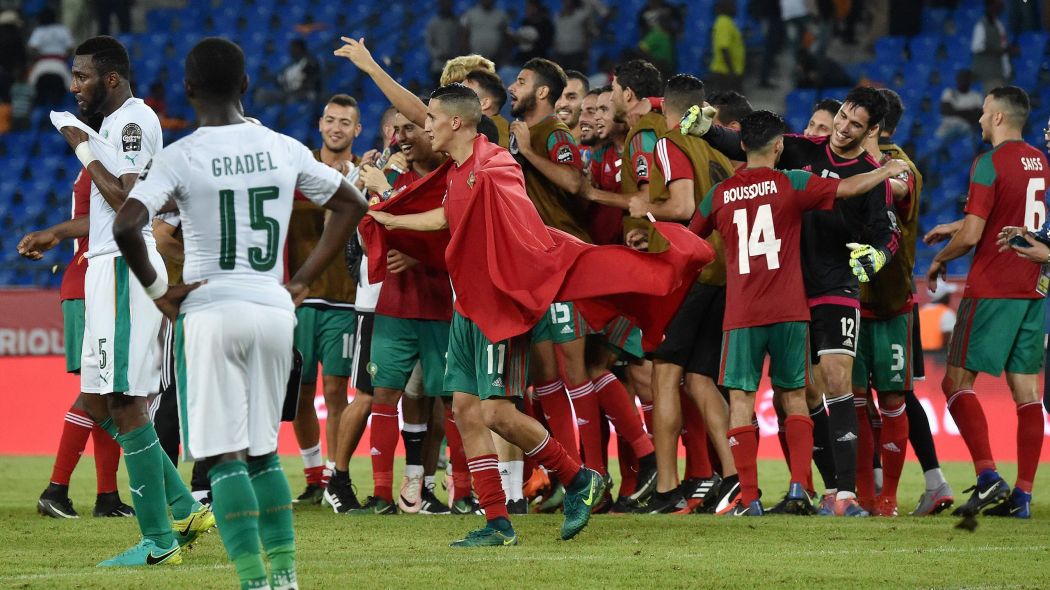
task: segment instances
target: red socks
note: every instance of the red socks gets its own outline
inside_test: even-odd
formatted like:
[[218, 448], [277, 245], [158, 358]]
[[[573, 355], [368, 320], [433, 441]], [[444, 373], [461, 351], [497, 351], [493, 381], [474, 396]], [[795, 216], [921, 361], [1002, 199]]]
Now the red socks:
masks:
[[567, 488], [582, 467], [579, 462], [568, 454], [566, 449], [548, 434], [536, 448], [526, 452], [526, 455], [532, 457], [558, 479]]
[[745, 506], [758, 499], [757, 459], [758, 443], [754, 428], [750, 425], [731, 429], [727, 433], [729, 445], [735, 461], [741, 487], [740, 502]]
[[564, 385], [560, 379], [550, 382], [535, 384], [534, 391], [541, 410], [547, 423], [549, 432], [575, 460], [579, 461], [579, 457], [572, 411], [569, 399], [565, 392]]
[[1018, 422], [1016, 439], [1017, 443], [1018, 471], [1015, 487], [1026, 493], [1032, 493], [1033, 482], [1039, 463], [1044, 434], [1042, 406], [1038, 401], [1021, 405], [1017, 408]]
[[644, 428], [636, 405], [624, 386], [611, 372], [605, 372], [594, 381], [595, 390], [601, 410], [608, 416], [619, 436], [624, 438], [632, 448], [634, 457], [643, 456], [654, 452], [654, 447]]
[[109, 493], [117, 491], [117, 474], [121, 453], [121, 448], [118, 442], [107, 432], [96, 423], [91, 431], [94, 448], [96, 470], [97, 488], [97, 494]]
[[603, 460], [601, 428], [602, 417], [593, 382], [587, 381], [581, 384], [567, 387], [568, 396], [575, 411], [581, 445], [583, 449], [583, 457], [587, 466], [601, 474], [605, 474], [605, 466]]
[[618, 436], [617, 441], [618, 460], [621, 476], [620, 488], [618, 493], [620, 497], [632, 495], [636, 489], [638, 478], [638, 470], [639, 468], [637, 458], [631, 445], [626, 441], [624, 437]]
[[857, 458], [856, 463], [856, 492], [862, 506], [870, 507], [874, 505], [875, 491], [874, 470], [873, 461], [875, 449], [873, 432], [871, 426], [867, 408], [868, 399], [860, 396], [854, 396], [853, 402], [858, 424]]
[[883, 483], [882, 496], [896, 498], [899, 481], [902, 472], [905, 459], [908, 440], [909, 426], [905, 404], [901, 402], [900, 406], [892, 407], [885, 406], [881, 408], [882, 422], [882, 427], [880, 435], [880, 451], [883, 468]]
[[973, 390], [958, 390], [948, 396], [947, 407], [956, 424], [963, 439], [967, 446], [973, 460], [976, 474], [986, 470], [997, 470], [990, 447], [987, 421], [982, 408]]
[[69, 485], [71, 475], [78, 463], [94, 426], [93, 420], [84, 412], [78, 409], [70, 408], [65, 417], [61, 436], [50, 481], [51, 483], [65, 486]]
[[374, 403], [372, 407], [371, 420], [371, 455], [374, 485], [374, 496], [392, 502], [392, 488], [394, 455], [400, 433], [399, 428], [398, 411], [397, 406]]
[[506, 503], [506, 497], [502, 485], [498, 465], [498, 458], [496, 454], [489, 454], [472, 458], [467, 461], [469, 472], [473, 479], [474, 487], [477, 491], [480, 505], [485, 511], [486, 519], [491, 521], [497, 518], [509, 519]]
[[448, 444], [450, 459], [452, 464], [453, 490], [453, 499], [461, 499], [471, 494], [471, 480], [461, 436], [455, 423], [453, 410], [449, 404], [445, 409], [445, 431]]
[[784, 438], [789, 458], [790, 477], [792, 482], [799, 483], [806, 487], [807, 483], [811, 487], [811, 459], [810, 451], [813, 446], [813, 422], [808, 416], [796, 415], [790, 415], [784, 419]]
[[708, 450], [706, 430], [702, 415], [694, 402], [684, 392], [680, 396], [683, 419], [682, 439], [686, 452], [686, 462], [684, 475], [685, 479], [704, 479], [713, 477], [713, 471]]

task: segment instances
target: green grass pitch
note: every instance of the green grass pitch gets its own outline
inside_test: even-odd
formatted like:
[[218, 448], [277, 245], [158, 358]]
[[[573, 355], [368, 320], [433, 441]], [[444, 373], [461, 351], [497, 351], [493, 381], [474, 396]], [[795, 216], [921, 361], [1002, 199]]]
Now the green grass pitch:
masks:
[[[481, 524], [481, 517], [399, 515], [392, 517], [346, 517], [316, 506], [295, 511], [301, 588], [375, 589], [380, 588], [749, 588], [1050, 588], [1050, 503], [1038, 493], [1050, 488], [1046, 465], [1036, 483], [1034, 517], [1030, 522], [981, 518], [975, 533], [954, 528], [958, 519], [944, 515], [935, 517], [855, 520], [779, 516], [734, 519], [710, 516], [648, 516], [598, 515], [578, 538], [566, 543], [557, 539], [561, 515], [528, 515], [514, 519], [521, 543], [520, 547], [454, 551], [447, 544]], [[70, 492], [81, 519], [63, 522], [36, 515], [34, 502], [48, 480], [51, 458], [3, 458], [0, 466], [0, 588], [101, 588], [110, 589], [235, 588], [238, 582], [216, 532], [207, 536], [185, 555], [183, 566], [118, 570], [95, 568], [95, 564], [138, 540], [134, 519], [92, 519], [95, 484], [92, 460], [85, 458], [74, 475]], [[786, 488], [787, 474], [783, 462], [762, 462], [761, 479], [767, 506]], [[922, 488], [918, 465], [909, 462], [901, 485], [902, 511], [910, 511]], [[970, 466], [952, 463], [944, 468], [959, 501], [974, 477]], [[357, 458], [351, 468], [361, 499], [371, 491], [368, 459]], [[284, 459], [295, 493], [303, 484], [299, 458]], [[1015, 466], [1003, 464], [1003, 475], [1011, 480]], [[128, 500], [122, 467], [122, 495]]]

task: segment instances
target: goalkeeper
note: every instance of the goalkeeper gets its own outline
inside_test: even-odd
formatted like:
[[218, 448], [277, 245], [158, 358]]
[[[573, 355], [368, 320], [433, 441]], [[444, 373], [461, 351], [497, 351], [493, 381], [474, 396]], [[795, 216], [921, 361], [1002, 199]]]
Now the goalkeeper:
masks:
[[[856, 499], [857, 444], [861, 434], [853, 399], [852, 374], [860, 333], [860, 278], [871, 279], [897, 251], [900, 235], [892, 207], [892, 195], [888, 182], [862, 196], [837, 202], [833, 210], [808, 212], [804, 216], [801, 242], [803, 275], [811, 316], [810, 338], [815, 380], [807, 389], [807, 400], [814, 423], [815, 451], [814, 460], [825, 484], [820, 513], [850, 516], [869, 515]], [[784, 135], [784, 151], [778, 164], [781, 169], [802, 169], [823, 177], [845, 178], [874, 170], [880, 166], [864, 147], [864, 142], [878, 137], [889, 103], [877, 89], [859, 87], [849, 92], [834, 119], [832, 135], [820, 137]], [[711, 109], [695, 109], [684, 131], [701, 137], [732, 160], [745, 160], [738, 132], [711, 124]], [[852, 251], [846, 244], [862, 245]]]

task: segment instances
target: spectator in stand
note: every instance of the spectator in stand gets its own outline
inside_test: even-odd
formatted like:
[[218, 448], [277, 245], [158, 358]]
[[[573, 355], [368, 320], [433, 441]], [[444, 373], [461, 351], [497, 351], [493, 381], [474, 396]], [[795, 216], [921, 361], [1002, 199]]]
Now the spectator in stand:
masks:
[[21, 78], [27, 62], [26, 52], [21, 19], [16, 10], [5, 10], [0, 15], [0, 103], [8, 104], [12, 101], [10, 94], [12, 85]]
[[149, 88], [149, 94], [143, 99], [146, 105], [150, 107], [157, 115], [160, 121], [162, 129], [167, 130], [180, 130], [186, 128], [188, 124], [186, 120], [176, 117], [169, 116], [167, 110], [165, 87], [161, 81], [154, 81]]
[[976, 77], [986, 91], [1001, 86], [1010, 78], [1011, 72], [1009, 39], [1005, 28], [999, 17], [1003, 9], [1003, 0], [985, 0], [985, 14], [974, 26], [971, 42], [973, 57], [972, 69]]
[[554, 60], [565, 70], [589, 71], [590, 67], [590, 59], [589, 50], [591, 39], [589, 23], [591, 19], [591, 11], [578, 0], [563, 0], [561, 10], [554, 19]]
[[36, 103], [42, 105], [56, 105], [62, 103], [66, 98], [71, 79], [68, 61], [76, 44], [68, 28], [58, 20], [53, 10], [45, 8], [38, 15], [39, 24], [28, 39], [29, 58], [34, 61], [29, 76], [29, 82], [35, 89]]
[[737, 11], [736, 0], [721, 0], [716, 7], [716, 17], [712, 31], [712, 57], [709, 68], [708, 87], [717, 90], [742, 90], [742, 83], [745, 65], [745, 49], [741, 33], [734, 20]]
[[672, 75], [676, 70], [676, 60], [674, 42], [674, 38], [667, 23], [667, 17], [661, 17], [658, 12], [653, 11], [646, 14], [646, 19], [650, 21], [647, 31], [639, 44], [644, 57], [659, 69], [664, 77]]
[[522, 64], [532, 58], [548, 58], [548, 51], [554, 42], [554, 28], [547, 7], [539, 0], [527, 0], [525, 4], [522, 26], [513, 33], [517, 46], [514, 60]]
[[803, 39], [810, 13], [806, 0], [760, 0], [755, 10], [762, 20], [766, 37], [760, 74], [760, 88], [774, 88], [771, 78], [776, 66], [776, 60], [783, 47], [785, 35], [789, 43], [789, 53], [796, 56], [803, 45]]
[[274, 81], [276, 85], [262, 86], [257, 89], [255, 97], [260, 105], [282, 103], [289, 104], [299, 102], [316, 102], [320, 93], [322, 84], [320, 65], [317, 59], [308, 51], [305, 41], [297, 38], [292, 40], [289, 46], [291, 62], [277, 74]]
[[492, 60], [498, 64], [501, 60], [509, 32], [509, 19], [507, 13], [495, 6], [495, 0], [480, 0], [477, 4], [463, 14], [462, 21], [468, 43], [468, 50], [472, 53], [482, 55]]
[[462, 44], [463, 32], [459, 20], [454, 13], [452, 0], [439, 0], [437, 13], [434, 14], [428, 22], [425, 33], [425, 41], [427, 49], [431, 57], [430, 73], [435, 80], [439, 78], [446, 61], [462, 53]]
[[972, 71], [963, 68], [956, 73], [956, 88], [945, 88], [941, 96], [940, 103], [941, 123], [935, 134], [938, 139], [945, 142], [962, 137], [972, 137], [981, 114], [984, 100], [984, 96], [972, 88]]
[[654, 23], [660, 23], [674, 39], [681, 34], [684, 16], [682, 7], [675, 4], [669, 4], [663, 0], [649, 0], [638, 14], [637, 22], [642, 38], [648, 34]]
[[111, 18], [115, 16], [117, 20], [118, 27], [115, 33], [120, 34], [131, 32], [131, 20], [130, 11], [133, 0], [95, 0], [96, 12], [98, 24], [98, 35], [111, 35]]

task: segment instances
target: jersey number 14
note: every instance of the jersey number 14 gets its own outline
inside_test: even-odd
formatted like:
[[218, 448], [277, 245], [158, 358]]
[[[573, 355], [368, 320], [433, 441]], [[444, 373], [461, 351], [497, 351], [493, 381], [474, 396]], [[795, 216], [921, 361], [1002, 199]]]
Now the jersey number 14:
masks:
[[[265, 201], [277, 199], [279, 195], [278, 186], [248, 188], [250, 224], [252, 230], [265, 232], [265, 249], [255, 246], [248, 248], [248, 260], [252, 269], [262, 272], [271, 271], [278, 259], [278, 244], [280, 233], [279, 221], [263, 213]], [[237, 256], [237, 226], [235, 212], [235, 191], [222, 189], [219, 193], [220, 209], [221, 239], [219, 267], [224, 270], [235, 269]]]
[[744, 275], [751, 273], [750, 258], [765, 255], [768, 270], [775, 270], [780, 268], [779, 252], [781, 248], [781, 240], [777, 238], [773, 224], [772, 208], [770, 204], [765, 204], [758, 207], [753, 224], [749, 227], [746, 209], [738, 209], [734, 211], [733, 218], [738, 238], [738, 252], [739, 274]]

